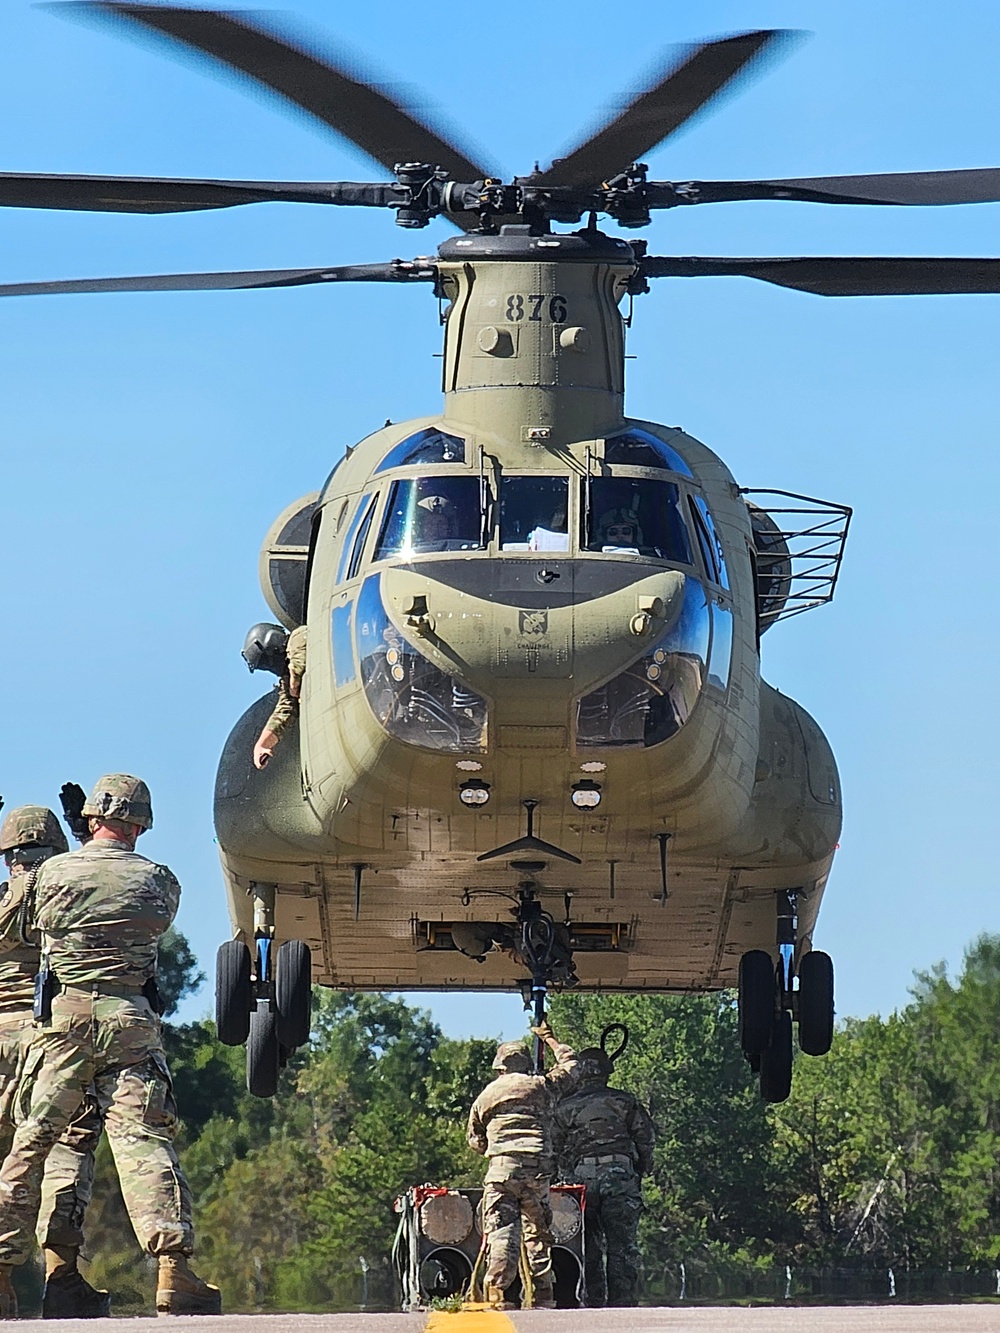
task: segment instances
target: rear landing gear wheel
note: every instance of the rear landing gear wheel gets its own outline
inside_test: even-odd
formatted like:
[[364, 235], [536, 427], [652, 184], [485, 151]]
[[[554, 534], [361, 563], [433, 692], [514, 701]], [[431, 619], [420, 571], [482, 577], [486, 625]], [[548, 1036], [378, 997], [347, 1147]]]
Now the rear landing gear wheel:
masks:
[[311, 954], [308, 945], [298, 940], [289, 940], [280, 945], [275, 962], [275, 1006], [278, 1036], [282, 1045], [290, 1050], [302, 1046], [308, 1041], [311, 1023]]
[[784, 1102], [790, 1096], [792, 1076], [792, 1021], [790, 1012], [783, 1011], [775, 1017], [770, 1046], [760, 1056], [760, 1089], [763, 1100], [772, 1103]]
[[259, 1000], [250, 1017], [250, 1026], [247, 1050], [246, 1083], [249, 1093], [260, 1098], [272, 1098], [277, 1091], [280, 1061], [280, 1051], [275, 1014], [269, 1001]]
[[744, 954], [740, 960], [738, 990], [738, 1018], [740, 1047], [751, 1062], [769, 1047], [774, 1022], [776, 990], [775, 965], [769, 953], [762, 950], [753, 950]]
[[802, 957], [798, 969], [798, 1000], [799, 1046], [804, 1053], [813, 1056], [824, 1056], [831, 1048], [834, 1029], [834, 977], [832, 960], [828, 954], [818, 951], [811, 951]]
[[246, 1043], [250, 1028], [252, 1003], [251, 962], [249, 949], [239, 940], [229, 940], [222, 944], [217, 954], [216, 977], [216, 1021], [218, 1037], [223, 1044], [237, 1046]]

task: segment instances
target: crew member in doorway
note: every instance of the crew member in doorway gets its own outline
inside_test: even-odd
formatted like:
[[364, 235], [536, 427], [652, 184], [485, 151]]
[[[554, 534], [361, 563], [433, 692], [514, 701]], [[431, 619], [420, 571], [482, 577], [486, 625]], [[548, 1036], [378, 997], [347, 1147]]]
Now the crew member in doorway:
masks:
[[[253, 761], [256, 769], [263, 769], [273, 756], [275, 748], [290, 725], [298, 716], [302, 680], [306, 667], [306, 653], [307, 633], [306, 626], [302, 625], [292, 631], [284, 645], [284, 658], [283, 669], [279, 669], [278, 699], [254, 746]], [[270, 641], [260, 642], [251, 638], [256, 630], [269, 629], [281, 634], [278, 626], [255, 626], [242, 653], [251, 671], [259, 669], [276, 670], [271, 661], [275, 651]]]

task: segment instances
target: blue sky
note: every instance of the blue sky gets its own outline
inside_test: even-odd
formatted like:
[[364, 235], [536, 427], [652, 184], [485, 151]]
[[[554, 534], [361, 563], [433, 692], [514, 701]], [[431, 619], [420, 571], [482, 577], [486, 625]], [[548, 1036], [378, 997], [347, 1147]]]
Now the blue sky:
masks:
[[[60, 783], [122, 768], [147, 777], [158, 821], [141, 849], [174, 867], [185, 887], [180, 921], [208, 971], [228, 925], [210, 823], [216, 756], [233, 721], [261, 689], [238, 656], [245, 629], [266, 614], [255, 576], [258, 546], [273, 517], [296, 496], [317, 488], [345, 447], [382, 423], [437, 410], [439, 333], [434, 302], [425, 290], [357, 287], [270, 292], [45, 298], [4, 302], [0, 314], [0, 432], [4, 632], [0, 789], [10, 803], [54, 801]], [[842, 771], [846, 825], [816, 938], [837, 962], [840, 1013], [862, 1014], [903, 1004], [913, 971], [945, 958], [953, 967], [976, 932], [1000, 929], [994, 865], [1000, 738], [995, 699], [1000, 297], [824, 299], [738, 279], [662, 282], [636, 305], [627, 396], [631, 414], [681, 425], [720, 453], [743, 485], [782, 487], [851, 504], [857, 512], [835, 604], [774, 628], [764, 640], [764, 675], [811, 710], [832, 740]], [[418, 10], [393, 0], [341, 7], [300, 0], [289, 23], [369, 55], [510, 174], [566, 147], [671, 44], [756, 27], [808, 28], [812, 35], [754, 83], [649, 157], [654, 178], [751, 178], [1000, 165], [1000, 8], [959, 0], [948, 7], [778, 0], [662, 4], [635, 0], [619, 15], [592, 1]], [[384, 174], [351, 148], [270, 99], [148, 46], [9, 0], [0, 19], [0, 169], [283, 179], [381, 179]], [[450, 229], [403, 233], [386, 213], [269, 205], [160, 218], [12, 210], [0, 214], [0, 281], [358, 262], [427, 253]], [[654, 254], [1000, 254], [1000, 205], [920, 210], [744, 203], [662, 213], [647, 234]], [[519, 1000], [447, 997], [430, 1006], [449, 1032], [519, 1031]], [[186, 1015], [208, 1010], [207, 987]]]

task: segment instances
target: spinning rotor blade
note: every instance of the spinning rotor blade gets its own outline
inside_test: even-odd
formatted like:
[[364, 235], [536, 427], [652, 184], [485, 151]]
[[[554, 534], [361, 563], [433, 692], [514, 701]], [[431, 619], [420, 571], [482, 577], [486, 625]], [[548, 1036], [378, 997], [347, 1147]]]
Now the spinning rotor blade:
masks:
[[825, 296], [854, 296], [1000, 293], [1000, 258], [927, 258], [832, 257], [790, 258], [674, 258], [650, 256], [641, 260], [640, 271], [644, 277], [744, 276]]
[[321, 268], [213, 273], [198, 273], [24, 283], [0, 285], [0, 297], [86, 293], [225, 290], [287, 287], [291, 286], [352, 281], [379, 282], [434, 282], [437, 270], [431, 260], [402, 261], [396, 260], [389, 263]]
[[384, 206], [399, 193], [393, 184], [200, 180], [45, 174], [0, 173], [0, 206], [155, 214], [214, 209], [261, 202], [293, 202], [350, 205]]
[[[977, 169], [759, 181], [695, 181], [666, 187], [681, 198], [677, 202], [694, 204], [758, 199], [791, 200], [822, 203], [915, 206], [949, 205], [1000, 201], [1000, 168]], [[649, 182], [650, 191], [655, 190], [659, 182]]]
[[639, 96], [616, 118], [564, 158], [556, 159], [550, 168], [531, 177], [532, 183], [590, 188], [608, 180], [642, 158], [702, 108], [767, 48], [790, 36], [782, 30], [760, 30], [706, 43], [698, 46], [653, 87]]
[[132, 21], [212, 57], [277, 92], [353, 142], [390, 171], [403, 162], [429, 163], [443, 168], [455, 179], [474, 182], [493, 174], [470, 160], [456, 145], [446, 141], [397, 100], [347, 71], [256, 25], [247, 15], [195, 8], [119, 3], [115, 0], [76, 0], [56, 8]]

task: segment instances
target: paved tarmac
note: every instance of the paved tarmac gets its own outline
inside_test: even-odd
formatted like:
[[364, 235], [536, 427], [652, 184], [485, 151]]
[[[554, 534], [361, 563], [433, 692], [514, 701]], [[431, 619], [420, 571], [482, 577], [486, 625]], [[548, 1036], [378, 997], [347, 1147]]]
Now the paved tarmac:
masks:
[[[899, 1305], [886, 1306], [746, 1308], [718, 1307], [618, 1310], [574, 1310], [517, 1312], [507, 1315], [473, 1312], [454, 1314], [424, 1314], [232, 1315], [219, 1318], [149, 1318], [58, 1321], [59, 1333], [123, 1333], [124, 1322], [130, 1323], [127, 1333], [196, 1333], [345, 1333], [511, 1333], [621, 1333], [802, 1333], [803, 1328], [812, 1333], [1000, 1333], [1000, 1304], [931, 1306]], [[17, 1328], [25, 1333], [53, 1333], [52, 1321], [20, 1320]]]

